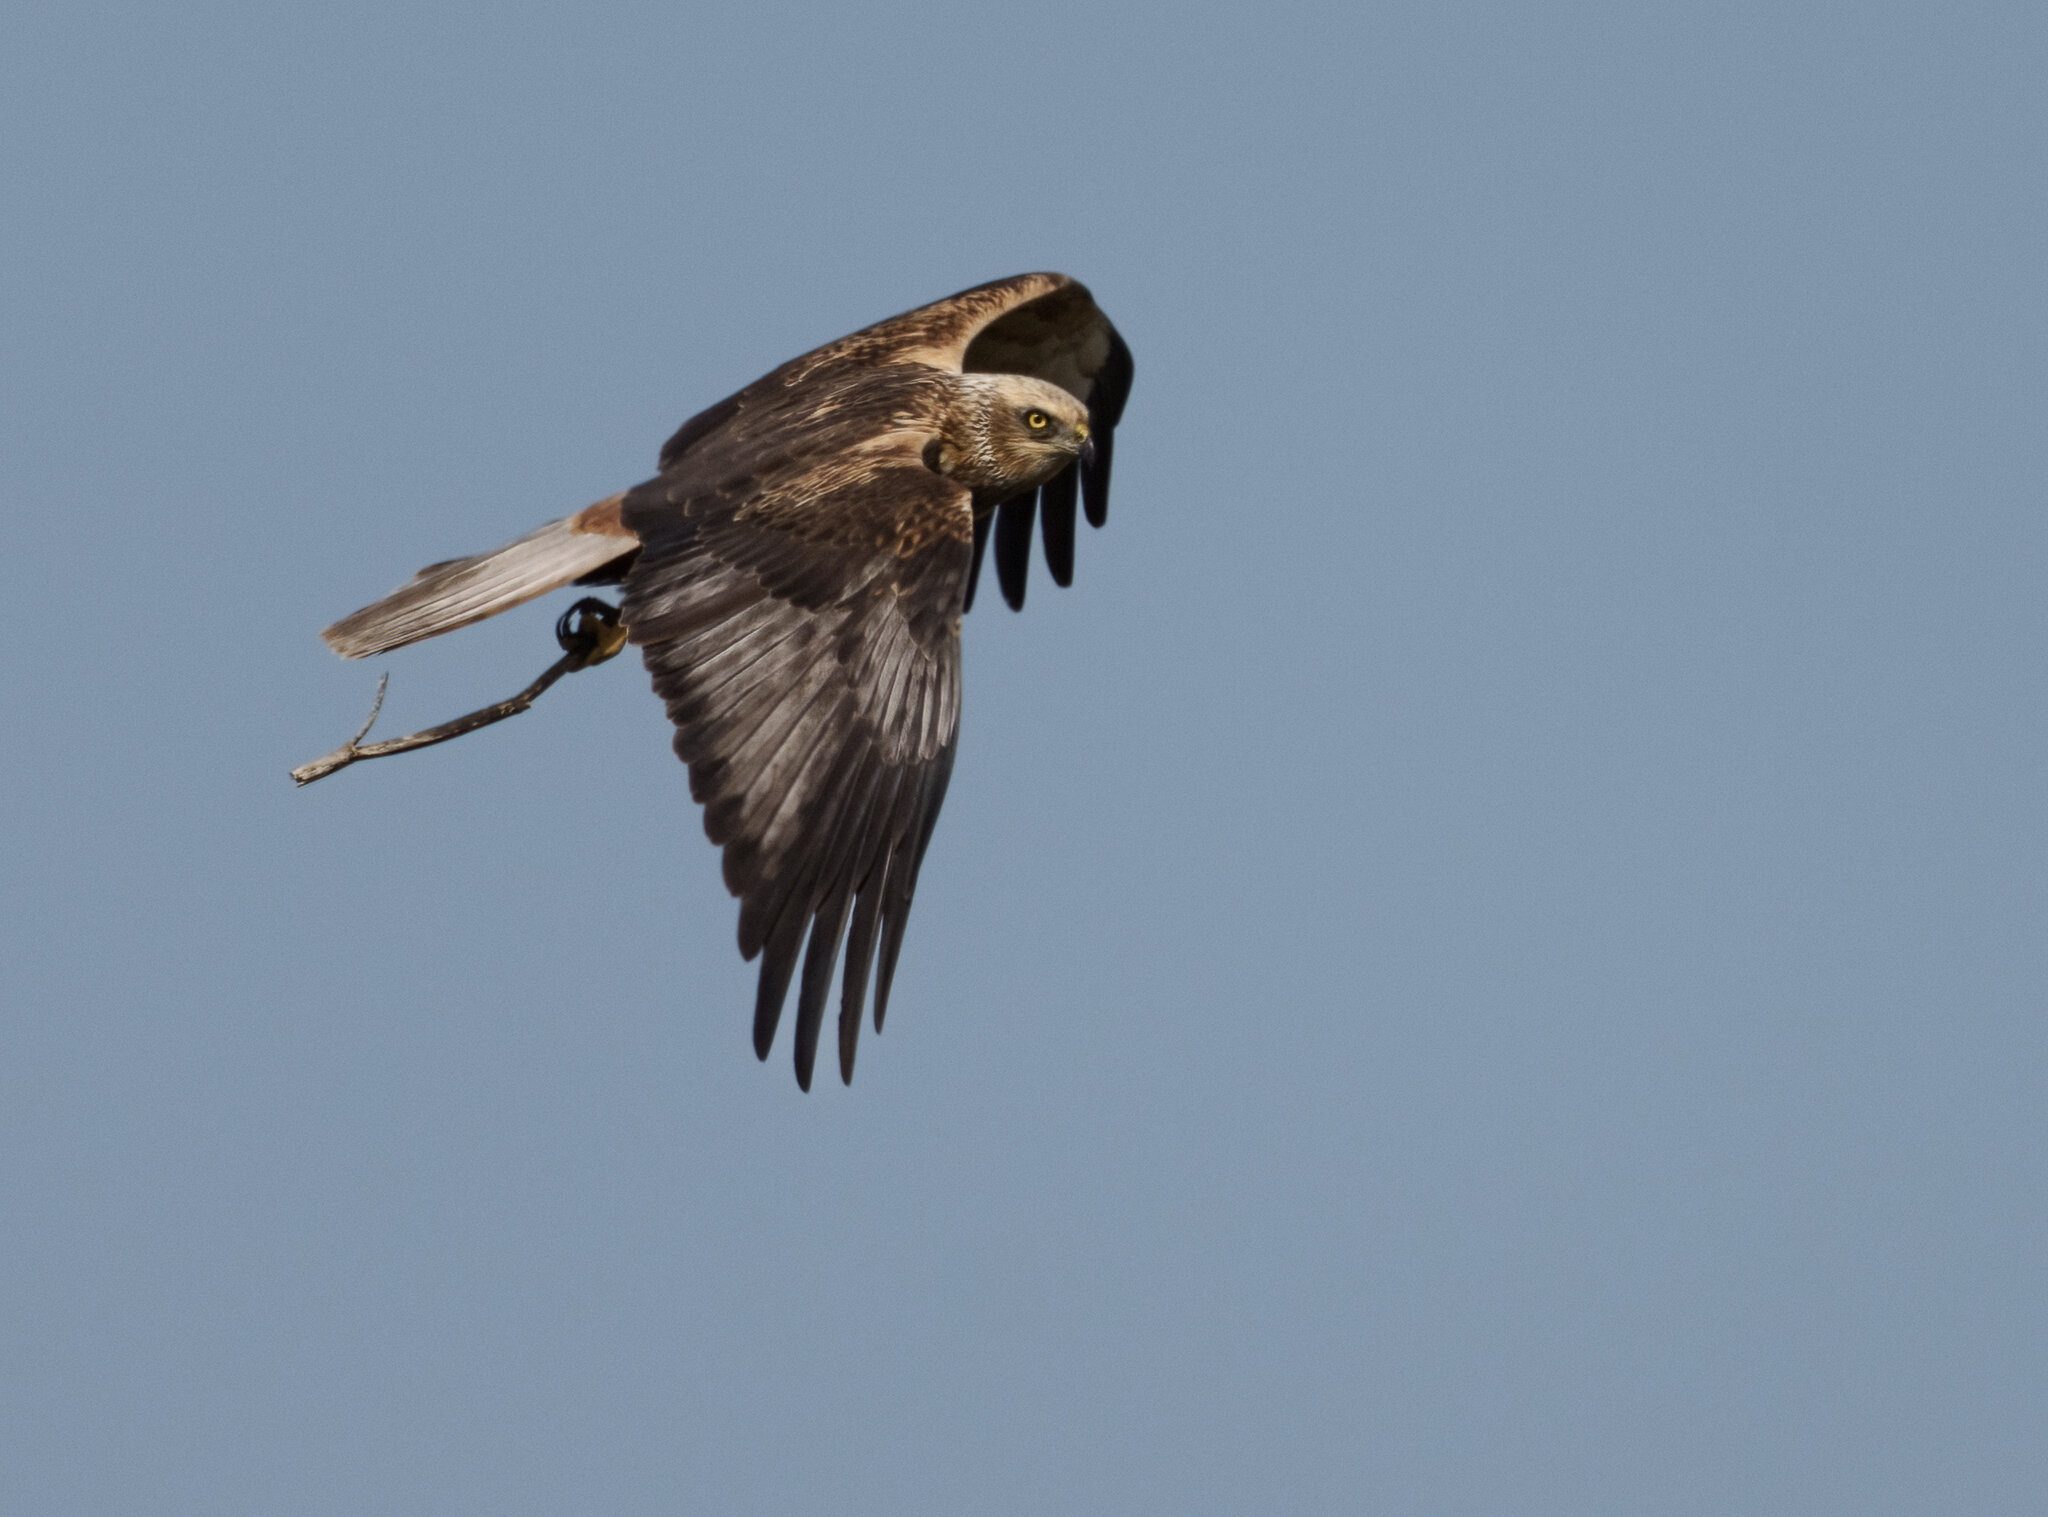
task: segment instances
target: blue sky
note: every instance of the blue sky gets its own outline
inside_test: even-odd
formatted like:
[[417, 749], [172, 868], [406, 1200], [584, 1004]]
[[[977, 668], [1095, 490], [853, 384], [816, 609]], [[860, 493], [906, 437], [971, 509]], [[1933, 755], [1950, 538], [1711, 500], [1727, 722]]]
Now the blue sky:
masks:
[[[0, 1508], [26, 1512], [2027, 1512], [2043, 1487], [2048, 805], [2044, 805], [2044, 41], [2038, 7], [902, 7], [448, 6], [29, 6], [0, 59], [0, 493], [8, 528], [0, 1143]], [[645, 476], [674, 424], [794, 352], [963, 285], [1040, 266], [1088, 280], [1138, 356], [1110, 527], [1082, 537], [1076, 586], [969, 618], [964, 737], [883, 1036], [809, 1098], [747, 1048], [752, 976], [657, 703], [628, 659], [570, 681], [512, 725], [293, 792], [284, 771], [347, 736], [374, 677], [325, 653], [316, 629], [432, 560], [489, 546]], [[393, 733], [509, 693], [551, 656], [549, 604], [391, 659]]]

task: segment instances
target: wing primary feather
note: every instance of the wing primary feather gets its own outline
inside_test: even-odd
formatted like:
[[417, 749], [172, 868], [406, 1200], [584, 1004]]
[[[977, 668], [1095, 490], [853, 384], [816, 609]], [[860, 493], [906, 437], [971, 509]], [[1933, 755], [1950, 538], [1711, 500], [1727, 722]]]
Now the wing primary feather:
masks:
[[975, 514], [972, 555], [963, 605], [963, 612], [972, 608], [982, 566], [995, 518], [995, 510], [989, 509]]
[[896, 962], [907, 921], [907, 896], [900, 882], [911, 868], [907, 847], [900, 844], [888, 859], [888, 877], [881, 890], [879, 955], [874, 984], [874, 1027], [878, 1035], [883, 1030]]
[[1106, 522], [1115, 430], [1121, 420], [1134, 379], [1134, 361], [1128, 346], [1113, 326], [1108, 328], [1110, 349], [1105, 362], [1096, 376], [1089, 397], [1091, 432], [1095, 445], [1093, 461], [1083, 469], [1082, 489], [1085, 512], [1092, 527], [1102, 527]]
[[1106, 524], [1109, 486], [1114, 446], [1113, 429], [1106, 427], [1094, 438], [1095, 447], [1092, 458], [1082, 466], [1081, 484], [1086, 515], [1091, 526], [1099, 528]]
[[1119, 332], [1112, 326], [1109, 330], [1110, 349], [1106, 362], [1097, 376], [1091, 398], [1092, 425], [1098, 430], [1111, 430], [1120, 424], [1134, 380], [1135, 365], [1132, 353]]
[[850, 891], [844, 888], [813, 917], [799, 990], [794, 1049], [795, 1074], [801, 1090], [810, 1091], [823, 1012], [839, 956], [841, 939], [851, 901]]
[[1068, 467], [1043, 487], [1040, 500], [1042, 537], [1046, 559], [1054, 582], [1063, 588], [1072, 585], [1073, 575], [1078, 478], [1074, 467]]
[[758, 1058], [765, 1062], [771, 1049], [807, 922], [806, 913], [788, 912], [765, 945], [758, 984], [753, 1033], [754, 1048]]
[[[859, 785], [867, 756], [864, 743], [847, 747], [819, 770], [816, 786], [805, 783], [810, 764], [792, 781], [795, 789], [827, 798], [816, 819], [823, 841], [786, 870], [748, 892], [743, 907], [743, 923], [751, 911], [768, 925], [768, 943], [784, 950], [788, 965], [793, 967], [797, 948], [807, 926], [812, 934], [799, 991], [796, 1051], [798, 1082], [808, 1091], [824, 1002], [829, 993], [839, 937], [852, 898], [845, 853], [866, 828], [866, 798], [873, 784]], [[790, 975], [785, 967], [766, 1031], [766, 1046], [757, 1010], [756, 1051], [771, 1044]], [[764, 963], [763, 995], [768, 990]]]
[[904, 836], [891, 855], [889, 876], [882, 906], [883, 926], [875, 991], [875, 1027], [878, 1034], [883, 1028], [890, 991], [922, 860], [949, 782], [955, 750], [950, 746], [924, 776], [912, 809], [912, 825], [917, 829], [915, 838]]
[[873, 965], [885, 869], [879, 861], [858, 892], [846, 943], [846, 964], [842, 981], [842, 999], [838, 1030], [840, 1070], [843, 1084], [851, 1083], [868, 982]]
[[849, 853], [839, 862], [840, 874], [855, 895], [852, 926], [847, 935], [847, 965], [843, 976], [839, 1038], [842, 1081], [850, 1085], [854, 1051], [870, 972], [892, 834], [899, 825], [896, 812], [905, 781], [905, 770], [895, 767], [888, 776], [867, 787]]
[[1024, 605], [1032, 550], [1031, 542], [1037, 496], [1033, 490], [1005, 502], [999, 509], [995, 533], [995, 551], [998, 579], [1005, 599], [1012, 609], [1021, 611]]

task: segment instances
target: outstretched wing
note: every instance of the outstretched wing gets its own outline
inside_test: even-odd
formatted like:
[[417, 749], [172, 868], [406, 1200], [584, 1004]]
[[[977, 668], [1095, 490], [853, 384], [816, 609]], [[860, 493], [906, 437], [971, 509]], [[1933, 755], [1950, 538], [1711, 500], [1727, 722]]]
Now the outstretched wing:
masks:
[[722, 427], [680, 467], [628, 494], [622, 514], [643, 545], [625, 584], [624, 619], [677, 729], [675, 740], [712, 841], [723, 848], [725, 883], [740, 900], [739, 945], [747, 959], [762, 956], [753, 1036], [765, 1060], [802, 950], [795, 1049], [798, 1083], [809, 1088], [822, 1019], [843, 940], [846, 954], [839, 1024], [840, 1073], [850, 1081], [869, 972], [875, 970], [875, 1026], [881, 1027], [915, 883], [953, 765], [960, 703], [960, 617], [972, 549], [969, 492], [922, 467], [915, 432], [890, 432], [889, 385], [872, 375], [862, 389], [806, 386], [804, 404], [764, 405], [740, 428]]
[[1083, 284], [1059, 273], [1031, 273], [985, 284], [882, 321], [792, 361], [683, 425], [662, 450], [662, 467], [669, 470], [703, 443], [762, 407], [772, 407], [793, 389], [855, 370], [888, 365], [921, 365], [958, 372], [994, 372], [1032, 375], [1063, 387], [1088, 407], [1094, 448], [1089, 462], [1068, 469], [1042, 488], [1004, 501], [976, 500], [977, 530], [965, 601], [971, 606], [988, 540], [995, 538], [998, 577], [1010, 605], [1022, 609], [1035, 524], [1041, 529], [1046, 559], [1056, 584], [1072, 581], [1077, 505], [1096, 528], [1105, 524], [1115, 436], [1135, 373], [1130, 350]]

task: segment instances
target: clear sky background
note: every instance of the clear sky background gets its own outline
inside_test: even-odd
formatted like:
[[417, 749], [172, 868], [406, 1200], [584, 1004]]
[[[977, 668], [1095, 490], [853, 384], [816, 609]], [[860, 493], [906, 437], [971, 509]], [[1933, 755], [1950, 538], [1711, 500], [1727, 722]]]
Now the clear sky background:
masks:
[[[2034, 1513], [2048, 1484], [2048, 947], [2046, 23], [2039, 5], [1190, 7], [29, 5], [0, 49], [0, 578], [6, 616], [0, 1207], [0, 1509], [10, 1513]], [[1082, 536], [1077, 585], [970, 616], [964, 736], [884, 1035], [810, 1097], [748, 1050], [752, 974], [658, 704], [629, 660], [577, 677], [512, 725], [294, 792], [285, 771], [348, 735], [375, 680], [322, 648], [316, 629], [435, 559], [487, 547], [644, 476], [674, 424], [789, 355], [972, 282], [1042, 266], [1088, 280], [1138, 356], [1109, 529]], [[553, 602], [390, 660], [394, 733], [509, 693], [552, 657]]]

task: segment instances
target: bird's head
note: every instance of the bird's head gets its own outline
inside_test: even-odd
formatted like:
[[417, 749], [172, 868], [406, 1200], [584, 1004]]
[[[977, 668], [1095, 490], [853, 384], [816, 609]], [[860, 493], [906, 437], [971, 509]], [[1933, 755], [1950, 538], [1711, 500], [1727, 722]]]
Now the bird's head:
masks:
[[1088, 409], [1070, 393], [1046, 381], [1022, 375], [976, 373], [963, 376], [963, 425], [957, 435], [945, 437], [940, 471], [974, 488], [998, 490], [1025, 489], [1049, 481], [1089, 446]]

